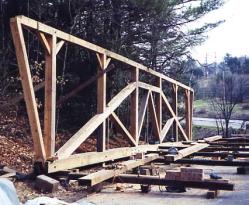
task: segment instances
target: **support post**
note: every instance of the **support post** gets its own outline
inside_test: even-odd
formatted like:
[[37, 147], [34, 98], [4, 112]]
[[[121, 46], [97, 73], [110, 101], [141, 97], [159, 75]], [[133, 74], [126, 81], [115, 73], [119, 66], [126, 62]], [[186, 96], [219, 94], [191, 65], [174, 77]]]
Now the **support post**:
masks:
[[[161, 92], [156, 94], [156, 100], [155, 98], [156, 104], [156, 110], [158, 125], [160, 133], [161, 133], [162, 127], [162, 99]], [[162, 89], [162, 78], [157, 78], [156, 86], [160, 88], [161, 91]]]
[[[97, 85], [97, 114], [100, 114], [105, 112], [106, 106], [106, 73], [104, 73], [98, 78]], [[105, 151], [106, 145], [106, 120], [104, 120], [102, 124], [99, 126], [97, 140], [97, 151], [100, 152]], [[100, 68], [99, 70], [98, 68], [98, 73], [103, 72], [107, 67], [110, 61], [105, 54], [98, 54], [97, 52], [97, 57], [99, 62]]]
[[[130, 118], [130, 132], [133, 137], [134, 138], [136, 142], [138, 142], [138, 107], [138, 103], [139, 89], [138, 85], [139, 77], [139, 70], [140, 69], [136, 68], [131, 71], [131, 80], [132, 82], [136, 82], [136, 88], [131, 95], [131, 101]], [[136, 147], [138, 144], [138, 143], [136, 143]]]
[[24, 95], [24, 97], [28, 114], [30, 126], [31, 128], [31, 132], [33, 140], [35, 155], [35, 160], [40, 161], [45, 161], [45, 151], [40, 122], [38, 114], [37, 105], [35, 100], [35, 96], [34, 91], [31, 75], [28, 59], [25, 43], [22, 28], [18, 18], [12, 18], [11, 21], [10, 25], [16, 52], [17, 60], [20, 74], [22, 81], [21, 79]]
[[193, 133], [192, 135], [193, 129], [193, 109], [194, 95], [194, 91], [190, 91], [190, 138], [188, 139], [192, 140], [192, 139]]
[[190, 92], [189, 90], [185, 90], [185, 94], [184, 92], [185, 96], [185, 132], [189, 140], [191, 139], [191, 115], [190, 100]]
[[49, 47], [50, 53], [45, 48], [45, 97], [44, 118], [44, 142], [46, 153], [46, 158], [49, 158], [53, 156], [55, 151], [55, 124], [56, 118], [55, 120], [56, 112], [56, 52], [56, 37], [57, 36], [54, 35], [50, 36], [46, 36]]
[[[175, 84], [173, 84], [172, 97], [172, 107], [174, 114], [175, 112], [176, 117], [178, 117], [178, 86]], [[173, 122], [173, 136], [176, 142], [177, 140], [178, 142], [178, 126], [176, 122]]]

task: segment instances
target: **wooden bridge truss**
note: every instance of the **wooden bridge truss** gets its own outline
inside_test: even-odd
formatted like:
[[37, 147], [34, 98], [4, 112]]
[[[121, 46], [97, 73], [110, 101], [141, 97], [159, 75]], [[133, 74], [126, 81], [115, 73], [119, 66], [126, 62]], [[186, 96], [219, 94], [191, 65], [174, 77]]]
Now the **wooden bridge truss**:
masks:
[[[24, 16], [18, 16], [11, 19], [11, 28], [21, 79], [34, 145], [34, 149], [36, 161], [41, 161], [46, 164], [47, 172], [51, 172], [118, 159], [130, 156], [137, 152], [143, 152], [149, 150], [156, 150], [159, 145], [139, 145], [139, 139], [147, 107], [151, 114], [151, 123], [158, 141], [163, 145], [164, 139], [172, 126], [175, 141], [178, 141], [178, 135], [182, 136], [183, 140], [192, 140], [192, 124], [193, 102], [194, 93], [193, 89], [175, 80], [142, 65], [127, 58], [81, 39], [36, 21]], [[56, 56], [63, 46], [65, 42], [71, 43], [82, 47], [96, 53], [99, 64], [97, 83], [97, 114], [94, 116], [61, 147], [55, 151], [55, 129], [56, 107]], [[34, 89], [23, 32], [23, 27], [37, 34], [45, 50], [45, 95], [44, 118], [44, 132], [42, 130], [37, 108]], [[132, 67], [131, 74], [131, 82], [125, 87], [114, 97], [108, 103], [106, 100], [106, 70], [111, 60], [119, 61]], [[118, 125], [122, 133], [133, 146], [106, 150], [106, 119], [109, 118]], [[97, 152], [93, 152], [78, 154], [73, 153], [97, 128], [99, 130], [97, 140]], [[126, 98], [131, 97], [130, 116], [130, 128], [126, 127], [115, 113], [115, 111]], [[179, 89], [183, 89], [185, 104], [185, 128], [180, 124], [178, 114]], [[139, 76], [142, 71], [157, 79], [155, 85], [148, 84], [140, 81]], [[162, 86], [163, 82], [167, 82], [173, 89], [172, 98], [174, 102], [170, 103], [163, 90]], [[171, 117], [166, 123], [162, 122], [163, 111], [162, 106], [166, 107]], [[146, 93], [142, 99], [139, 99], [139, 89], [146, 89]], [[152, 153], [151, 160], [155, 158]]]

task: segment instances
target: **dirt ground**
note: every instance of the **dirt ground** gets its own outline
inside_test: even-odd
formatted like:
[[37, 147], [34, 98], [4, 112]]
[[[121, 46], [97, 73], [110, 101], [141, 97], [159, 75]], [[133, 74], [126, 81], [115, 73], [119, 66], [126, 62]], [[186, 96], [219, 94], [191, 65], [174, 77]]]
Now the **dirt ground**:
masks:
[[165, 188], [161, 187], [164, 191], [161, 193], [158, 186], [153, 186], [152, 190], [149, 194], [144, 194], [140, 192], [140, 185], [132, 185], [126, 184], [123, 191], [115, 191], [115, 185], [109, 186], [102, 190], [102, 192], [97, 194], [93, 194], [79, 201], [87, 201], [97, 205], [139, 205], [143, 204], [154, 205], [154, 204], [159, 205], [184, 205], [188, 204], [195, 205], [233, 205], [245, 205], [249, 204], [249, 175], [240, 175], [236, 174], [236, 167], [218, 167], [200, 166], [206, 169], [206, 177], [212, 168], [214, 171], [225, 179], [229, 179], [233, 183], [235, 184], [235, 191], [221, 191], [217, 199], [206, 199], [207, 190], [195, 189], [188, 188], [186, 193], [171, 193], [165, 192]]

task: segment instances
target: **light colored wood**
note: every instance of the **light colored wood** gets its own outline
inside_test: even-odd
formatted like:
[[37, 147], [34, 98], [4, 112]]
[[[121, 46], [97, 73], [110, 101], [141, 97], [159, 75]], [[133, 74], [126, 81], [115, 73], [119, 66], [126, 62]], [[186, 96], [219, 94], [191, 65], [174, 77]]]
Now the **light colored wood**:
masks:
[[192, 131], [193, 133], [193, 113], [194, 109], [193, 111], [194, 96], [194, 91], [190, 91], [190, 120], [189, 118], [190, 124], [190, 140], [192, 140], [193, 135]]
[[191, 113], [190, 100], [190, 92], [189, 90], [185, 90], [184, 96], [185, 94], [185, 100], [184, 98], [185, 102], [185, 132], [189, 140], [191, 139], [191, 115], [190, 117]]
[[110, 115], [110, 119], [120, 127], [122, 131], [122, 134], [128, 138], [132, 144], [136, 146], [137, 145], [136, 141], [126, 128], [116, 114], [114, 112]]
[[152, 118], [151, 120], [155, 137], [157, 137], [160, 143], [161, 143], [160, 133], [158, 124], [157, 117], [156, 113], [155, 106], [152, 93], [150, 92], [149, 102], [148, 102], [150, 113], [150, 117]]
[[137, 142], [138, 136], [138, 106], [139, 90], [138, 86], [139, 76], [139, 69], [137, 68], [131, 71], [131, 82], [136, 82], [136, 89], [134, 91], [131, 95], [130, 115], [130, 132], [133, 137], [135, 141], [136, 142]]
[[[172, 92], [172, 107], [174, 114], [175, 112], [176, 118], [178, 115], [178, 86], [174, 84], [171, 86], [173, 87]], [[173, 122], [173, 134], [175, 141], [179, 141], [178, 136], [178, 126], [176, 122]]]
[[174, 118], [169, 118], [171, 119], [168, 119], [162, 130], [160, 134], [160, 137], [163, 143], [164, 138], [165, 140], [166, 135], [168, 132], [174, 121]]
[[160, 91], [155, 97], [156, 107], [157, 120], [158, 122], [159, 130], [161, 133], [162, 127], [162, 99], [161, 95], [162, 85], [162, 80], [161, 78], [157, 78], [156, 86], [157, 85], [159, 87]]
[[[105, 73], [99, 77], [97, 83], [97, 113], [100, 114], [105, 112], [106, 106], [106, 73]], [[106, 121], [105, 119], [101, 125], [100, 125], [98, 129], [97, 144], [97, 151], [101, 152], [105, 150], [106, 146]], [[107, 63], [107, 59], [106, 55], [102, 54], [96, 54], [99, 62], [100, 68], [99, 70], [98, 68], [98, 74], [106, 69], [108, 65]]]
[[51, 52], [51, 47], [44, 33], [42, 33], [38, 31], [38, 37], [40, 40], [45, 50], [45, 53], [46, 51], [49, 55]]
[[166, 161], [176, 161], [185, 157], [201, 150], [208, 147], [210, 145], [206, 143], [198, 143], [196, 144], [191, 146], [187, 148], [181, 149], [183, 150], [178, 151], [178, 154], [174, 155], [169, 155], [169, 154], [164, 157]]
[[161, 92], [161, 89], [155, 86], [142, 82], [138, 82], [139, 87], [147, 90], [159, 93]]
[[35, 158], [38, 162], [39, 160], [44, 161], [46, 156], [40, 123], [34, 91], [28, 59], [26, 49], [23, 33], [22, 28], [20, 23], [17, 19], [14, 21], [12, 21], [10, 25], [16, 52], [17, 60], [23, 89], [29, 120], [34, 147], [35, 154]]
[[78, 181], [80, 185], [84, 185], [93, 186], [118, 175], [127, 171], [145, 164], [157, 159], [160, 156], [157, 154], [147, 154], [144, 159], [134, 160], [130, 160], [123, 162], [119, 164], [117, 169], [108, 170], [104, 170], [104, 169], [94, 173], [90, 174], [79, 179], [78, 180]]
[[139, 68], [139, 69], [156, 76], [161, 78], [169, 82], [177, 85], [185, 89], [192, 90], [193, 92], [193, 89], [171, 78], [144, 66], [143, 65], [138, 63], [118, 54], [112, 52], [94, 44], [90, 43], [86, 41], [64, 32], [49, 26], [24, 16], [17, 16], [13, 18], [11, 18], [11, 21], [15, 21], [19, 20], [23, 25], [35, 30], [38, 30], [44, 33], [51, 34], [52, 36], [55, 32], [57, 37], [65, 41], [67, 41], [84, 47], [100, 54], [104, 54], [111, 58], [112, 58], [130, 65], [134, 68]]
[[214, 136], [202, 139], [203, 140], [198, 140], [198, 142], [207, 142], [207, 143], [216, 141], [222, 139], [222, 136], [218, 135]]
[[142, 97], [141, 102], [139, 107], [138, 116], [138, 136], [137, 141], [138, 143], [139, 139], [142, 129], [145, 115], [148, 103], [148, 100], [150, 95], [150, 91], [148, 91], [147, 94], [146, 94]]
[[178, 119], [169, 103], [164, 93], [162, 91], [162, 98], [168, 109], [170, 113], [174, 119], [178, 126], [178, 127], [180, 130], [183, 136], [184, 140], [188, 141], [188, 139], [183, 128], [182, 127]]
[[105, 110], [105, 112], [98, 114], [93, 117], [77, 132], [56, 152], [56, 154], [60, 159], [63, 158], [69, 157], [80, 145], [85, 140], [90, 136], [97, 127], [103, 123], [106, 119], [123, 101], [126, 98], [134, 91], [136, 87], [136, 83], [131, 83], [128, 85], [115, 96], [108, 104]]
[[44, 142], [46, 153], [46, 158], [49, 158], [54, 155], [55, 149], [55, 126], [56, 118], [55, 120], [56, 114], [56, 52], [57, 54], [56, 47], [56, 36], [54, 35], [50, 37], [47, 37], [48, 43], [50, 47], [50, 53], [46, 52], [45, 53], [45, 96], [44, 117]]
[[62, 40], [60, 41], [56, 44], [56, 54], [58, 54], [65, 42], [65, 41]]
[[109, 161], [113, 161], [119, 159], [128, 157], [136, 154], [137, 153], [143, 153], [149, 151], [157, 151], [159, 146], [165, 146], [170, 147], [179, 145], [179, 142], [175, 142], [171, 143], [172, 142], [167, 142], [159, 145], [158, 144], [152, 145], [140, 145], [136, 147], [128, 147], [118, 148], [107, 150], [103, 152], [90, 152], [72, 155], [63, 159], [56, 159], [55, 161], [51, 162], [47, 162], [46, 166], [47, 170], [46, 169], [47, 173], [51, 173], [60, 171], [68, 169], [72, 169], [78, 167], [82, 167], [90, 165], [97, 164]]

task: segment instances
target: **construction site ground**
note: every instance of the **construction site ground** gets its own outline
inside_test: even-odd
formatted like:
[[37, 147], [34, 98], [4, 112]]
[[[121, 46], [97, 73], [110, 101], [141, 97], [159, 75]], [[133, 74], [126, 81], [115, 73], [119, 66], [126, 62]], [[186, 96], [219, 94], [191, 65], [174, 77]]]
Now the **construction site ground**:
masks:
[[123, 188], [119, 191], [116, 191], [116, 184], [111, 185], [106, 187], [99, 193], [92, 194], [85, 198], [79, 201], [86, 201], [91, 202], [98, 205], [138, 205], [145, 204], [152, 205], [156, 204], [157, 205], [185, 205], [189, 204], [194, 205], [206, 205], [210, 204], [215, 205], [244, 205], [249, 204], [249, 175], [238, 175], [236, 167], [205, 166], [197, 165], [193, 167], [200, 167], [206, 169], [206, 177], [208, 177], [208, 173], [213, 170], [216, 173], [221, 176], [225, 179], [229, 179], [233, 183], [235, 184], [235, 191], [220, 191], [218, 197], [214, 199], [206, 199], [207, 190], [187, 188], [187, 191], [183, 193], [173, 193], [165, 192], [165, 187], [160, 188], [163, 192], [159, 191], [159, 186], [152, 186], [151, 192], [147, 193], [141, 193], [140, 185], [122, 184]]

